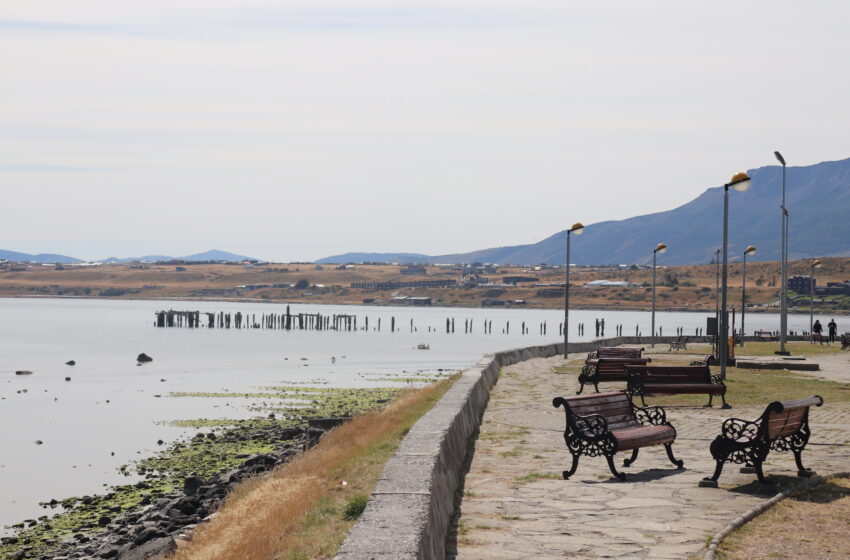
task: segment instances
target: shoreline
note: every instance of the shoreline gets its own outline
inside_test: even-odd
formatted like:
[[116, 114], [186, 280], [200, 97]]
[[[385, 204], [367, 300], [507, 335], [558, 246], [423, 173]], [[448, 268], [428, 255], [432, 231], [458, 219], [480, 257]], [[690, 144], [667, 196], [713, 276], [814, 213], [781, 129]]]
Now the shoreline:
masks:
[[[242, 303], [280, 305], [316, 305], [350, 307], [368, 307], [402, 309], [472, 309], [508, 311], [521, 311], [525, 310], [542, 311], [563, 310], [563, 306], [503, 306], [499, 307], [443, 304], [424, 306], [403, 306], [380, 303], [355, 303], [291, 300], [275, 300], [264, 298], [211, 298], [189, 297], [158, 297], [152, 298], [144, 297], [60, 295], [0, 295], [0, 299], [14, 300], [19, 299], [43, 300], [47, 299], [70, 300], [121, 301], [180, 302], [215, 303]], [[626, 308], [614, 306], [591, 306], [571, 305], [570, 311], [651, 312], [651, 308]], [[714, 307], [700, 308], [657, 308], [655, 313], [714, 313]], [[815, 313], [823, 315], [850, 316], [850, 310], [831, 310], [815, 309]], [[762, 314], [779, 313], [779, 308], [747, 308], [747, 314]], [[807, 314], [809, 309], [793, 308], [788, 310], [788, 314]]]
[[[195, 435], [178, 438], [163, 450], [119, 468], [118, 472], [142, 477], [138, 482], [110, 486], [93, 495], [74, 496], [38, 503], [46, 512], [36, 519], [24, 519], [8, 526], [14, 532], [0, 539], [0, 558], [56, 557], [67, 558], [137, 558], [138, 554], [171, 550], [176, 538], [205, 520], [215, 512], [232, 487], [249, 477], [258, 475], [292, 459], [317, 443], [324, 433], [347, 419], [381, 407], [391, 400], [405, 387], [401, 386], [357, 393], [328, 390], [321, 397], [318, 392], [310, 394], [311, 406], [306, 409], [293, 406], [268, 405], [251, 419], [209, 425], [199, 422]], [[322, 405], [313, 399], [322, 399]]]

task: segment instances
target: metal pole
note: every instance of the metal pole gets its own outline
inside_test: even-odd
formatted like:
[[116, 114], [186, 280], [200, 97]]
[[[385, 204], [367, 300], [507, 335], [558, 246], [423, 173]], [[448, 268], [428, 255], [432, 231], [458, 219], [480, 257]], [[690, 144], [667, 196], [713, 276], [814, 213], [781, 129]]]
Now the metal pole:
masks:
[[741, 337], [740, 346], [744, 347], [745, 325], [746, 297], [746, 261], [747, 253], [745, 250], [743, 257], [742, 299], [741, 328]]
[[815, 267], [814, 262], [811, 264], [810, 281], [810, 324], [809, 335], [813, 342], [813, 309], [814, 287], [814, 271]]
[[779, 354], [784, 355], [789, 354], [786, 350], [787, 332], [787, 274], [788, 232], [786, 202], [785, 191], [786, 193], [786, 166], [783, 162], [782, 167], [782, 193], [781, 216], [781, 253], [780, 257], [781, 271], [780, 306], [780, 347]]
[[[718, 333], [719, 333], [720, 325], [719, 321], [720, 319], [720, 285], [719, 287], [720, 279], [720, 254], [721, 250], [718, 248], [715, 252], [715, 298], [716, 302], [715, 315], [715, 341], [719, 340]], [[719, 352], [719, 346], [717, 350]]]
[[728, 238], [728, 191], [729, 187], [727, 184], [724, 188], [723, 232], [722, 252], [723, 256], [721, 287], [721, 309], [720, 322], [721, 326], [720, 331], [720, 371], [721, 379], [726, 379], [726, 367], [728, 351], [728, 342], [727, 337], [728, 327], [726, 314], [727, 310], [727, 278], [728, 256], [727, 252]]
[[565, 315], [564, 322], [564, 359], [567, 359], [568, 355], [568, 333], [569, 311], [569, 284], [570, 262], [570, 231], [567, 229], [566, 236], [566, 250], [565, 283], [565, 298], [564, 311]]
[[656, 255], [657, 251], [655, 249], [653, 252], [652, 284], [652, 295], [651, 328], [651, 346], [654, 347], [655, 345], [655, 319], [656, 297]]

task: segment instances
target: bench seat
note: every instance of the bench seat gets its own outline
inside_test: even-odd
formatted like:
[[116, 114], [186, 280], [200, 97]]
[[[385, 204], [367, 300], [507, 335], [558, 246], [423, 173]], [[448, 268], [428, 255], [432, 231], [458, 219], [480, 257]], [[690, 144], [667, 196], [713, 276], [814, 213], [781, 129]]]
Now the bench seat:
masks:
[[690, 383], [686, 384], [664, 383], [652, 383], [649, 387], [645, 386], [645, 392], [655, 394], [707, 394], [720, 395], [725, 394], [726, 390], [724, 385], [710, 383], [706, 384]]
[[676, 437], [676, 431], [670, 426], [640, 426], [614, 430], [612, 430], [612, 434], [617, 441], [617, 450], [622, 451], [654, 445], [660, 445], [674, 442]]

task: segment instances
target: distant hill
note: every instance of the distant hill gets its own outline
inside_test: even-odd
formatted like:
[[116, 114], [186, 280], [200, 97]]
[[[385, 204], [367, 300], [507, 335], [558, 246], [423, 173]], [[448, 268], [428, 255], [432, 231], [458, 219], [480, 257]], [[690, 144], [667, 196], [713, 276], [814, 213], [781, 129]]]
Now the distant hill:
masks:
[[[148, 255], [140, 257], [129, 257], [123, 258], [111, 257], [98, 261], [106, 264], [131, 262], [136, 260], [144, 262], [149, 262], [179, 260], [204, 262], [208, 261], [221, 262], [237, 262], [247, 260], [258, 260], [245, 256], [219, 250], [211, 250], [206, 252], [186, 256], [178, 257], [163, 255]], [[11, 251], [0, 250], [0, 260], [5, 260], [21, 262], [53, 263], [70, 264], [84, 262], [83, 260], [62, 255], [46, 254], [33, 255]]]
[[422, 254], [410, 253], [346, 253], [317, 260], [316, 264], [334, 264], [357, 263], [375, 262], [390, 263], [423, 263], [432, 262], [434, 257]]
[[82, 262], [82, 260], [62, 255], [54, 254], [30, 254], [4, 250], [0, 250], [0, 260], [4, 260], [20, 262], [52, 263], [65, 264], [70, 264]]
[[[672, 210], [615, 221], [608, 221], [588, 225], [583, 235], [573, 240], [570, 260], [576, 264], [638, 264], [651, 262], [653, 248], [660, 242], [668, 243], [669, 249], [659, 262], [674, 265], [709, 263], [722, 243], [722, 186], [708, 189], [694, 200]], [[848, 256], [850, 250], [850, 159], [801, 167], [788, 167], [787, 172], [786, 195], [789, 212], [789, 259], [797, 259], [821, 256]], [[747, 245], [754, 245], [759, 249], [753, 260], [774, 261], [779, 259], [781, 178], [781, 166], [768, 166], [748, 171], [753, 184], [747, 192], [730, 192], [729, 259], [738, 259]], [[565, 261], [564, 230], [536, 243], [486, 249], [473, 252], [425, 257], [417, 262], [437, 263], [560, 264]], [[363, 260], [399, 262], [394, 253], [349, 253], [363, 256]]]

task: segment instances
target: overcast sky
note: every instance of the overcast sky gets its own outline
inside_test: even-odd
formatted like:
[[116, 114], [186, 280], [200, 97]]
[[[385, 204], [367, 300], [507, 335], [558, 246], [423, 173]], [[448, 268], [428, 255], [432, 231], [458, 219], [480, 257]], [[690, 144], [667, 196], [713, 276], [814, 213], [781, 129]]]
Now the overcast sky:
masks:
[[0, 249], [60, 253], [88, 259], [156, 254], [182, 255], [217, 248], [277, 261], [308, 260], [349, 251], [448, 253], [539, 241], [576, 221], [590, 223], [671, 209], [724, 182], [736, 171], [774, 164], [773, 149], [781, 150], [791, 166], [850, 157], [850, 2], [520, 1], [147, 0], [140, 2], [43, 0], [0, 2]]

